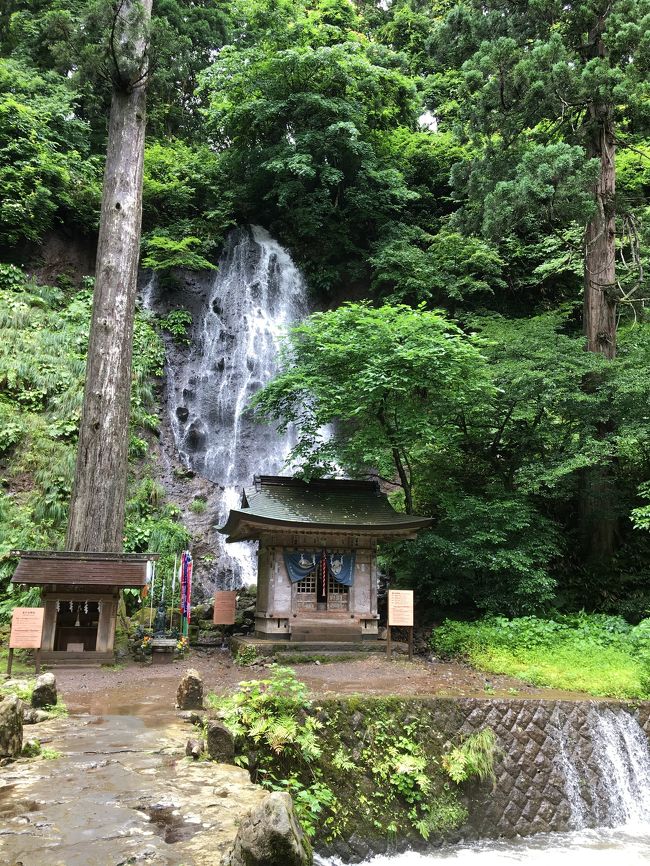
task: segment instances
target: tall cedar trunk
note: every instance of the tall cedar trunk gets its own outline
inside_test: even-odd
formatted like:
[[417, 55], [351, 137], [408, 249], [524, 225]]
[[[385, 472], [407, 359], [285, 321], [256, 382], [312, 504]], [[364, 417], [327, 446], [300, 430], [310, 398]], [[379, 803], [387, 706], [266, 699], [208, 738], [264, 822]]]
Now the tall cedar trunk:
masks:
[[[615, 145], [613, 111], [612, 104], [594, 102], [590, 107], [587, 152], [588, 157], [598, 159], [600, 164], [598, 178], [595, 189], [595, 213], [587, 227], [585, 236], [584, 305], [583, 325], [589, 351], [600, 353], [609, 359], [615, 358], [616, 350], [616, 289], [615, 264]], [[591, 35], [591, 54], [595, 57], [605, 57], [606, 51], [602, 37], [604, 22], [600, 21], [597, 27]]]
[[[96, 278], [88, 353], [84, 399], [79, 436], [77, 459], [66, 541], [68, 550], [111, 552], [122, 550], [127, 479], [133, 329], [140, 243], [146, 95], [144, 78], [131, 88], [123, 83], [114, 86], [111, 106], [96, 266]], [[150, 19], [152, 0], [141, 2], [146, 22]], [[134, 4], [132, 0], [126, 0], [120, 10], [126, 15]], [[138, 49], [144, 55], [143, 38]]]
[[[616, 319], [617, 315], [615, 261], [615, 146], [613, 108], [611, 104], [594, 102], [589, 108], [587, 155], [599, 161], [599, 171], [595, 189], [595, 213], [585, 232], [584, 303], [583, 325], [588, 350], [602, 355], [611, 361], [616, 355]], [[583, 479], [581, 502], [581, 522], [586, 544], [586, 559], [593, 566], [607, 569], [614, 553], [618, 528], [616, 512], [612, 499], [614, 489], [611, 464], [587, 469]], [[607, 52], [602, 36], [606, 20], [602, 16], [589, 35], [589, 56], [605, 58]], [[604, 419], [599, 425], [597, 436], [603, 439], [612, 432], [612, 423]], [[588, 391], [598, 387], [598, 380], [591, 376], [584, 386]]]

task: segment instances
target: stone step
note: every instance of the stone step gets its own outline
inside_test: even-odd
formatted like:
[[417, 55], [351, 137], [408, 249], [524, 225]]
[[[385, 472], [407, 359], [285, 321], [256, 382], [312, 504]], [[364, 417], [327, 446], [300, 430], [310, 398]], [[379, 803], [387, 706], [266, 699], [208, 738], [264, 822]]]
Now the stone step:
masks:
[[113, 652], [94, 652], [94, 651], [82, 652], [50, 651], [41, 653], [41, 663], [48, 666], [68, 666], [83, 667], [91, 665], [112, 664], [115, 662], [115, 656]]
[[234, 654], [246, 646], [254, 646], [261, 656], [276, 653], [280, 656], [282, 652], [313, 654], [329, 654], [336, 655], [348, 653], [352, 656], [367, 653], [386, 653], [386, 641], [378, 641], [375, 635], [368, 639], [355, 641], [346, 640], [332, 641], [312, 640], [308, 641], [290, 640], [277, 640], [261, 638], [252, 638], [236, 637], [232, 639], [231, 647]]
[[313, 641], [324, 642], [357, 641], [361, 642], [361, 631], [359, 627], [355, 630], [348, 629], [326, 628], [293, 628], [291, 634], [290, 641]]

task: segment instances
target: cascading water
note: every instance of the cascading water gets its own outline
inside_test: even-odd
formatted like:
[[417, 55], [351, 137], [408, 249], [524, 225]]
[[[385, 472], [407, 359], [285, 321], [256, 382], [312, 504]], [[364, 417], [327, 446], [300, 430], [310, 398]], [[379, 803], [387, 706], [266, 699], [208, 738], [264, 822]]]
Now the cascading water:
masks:
[[[550, 746], [545, 758], [553, 762], [564, 780], [564, 794], [570, 808], [572, 833], [540, 833], [530, 836], [450, 846], [428, 853], [407, 852], [395, 855], [380, 855], [365, 861], [365, 866], [433, 866], [443, 861], [452, 861], [460, 866], [500, 866], [504, 863], [525, 863], [529, 866], [553, 866], [588, 862], [594, 866], [613, 866], [650, 863], [650, 753], [647, 736], [632, 714], [622, 707], [567, 705], [554, 711], [548, 730]], [[321, 866], [341, 866], [340, 860], [316, 857], [315, 862]]]
[[557, 727], [558, 761], [563, 773], [565, 793], [571, 810], [571, 826], [575, 829], [606, 826], [641, 825], [650, 820], [650, 755], [646, 736], [632, 715], [621, 707], [605, 708], [589, 708], [584, 722], [577, 731], [570, 723], [570, 717], [562, 720], [556, 712], [553, 721]]
[[[250, 485], [255, 474], [274, 474], [281, 471], [292, 444], [291, 433], [281, 435], [273, 426], [256, 423], [246, 411], [252, 395], [272, 378], [277, 369], [280, 342], [290, 325], [304, 317], [307, 311], [305, 282], [287, 252], [261, 227], [253, 227], [235, 230], [229, 235], [214, 279], [195, 310], [191, 350], [167, 368], [167, 390], [170, 421], [177, 450], [183, 463], [199, 475], [218, 484], [222, 490], [218, 515], [214, 515], [215, 523], [223, 523], [230, 508], [239, 506], [242, 487]], [[247, 543], [224, 545], [221, 535], [214, 539], [219, 546], [213, 583], [218, 588], [230, 588], [255, 581], [256, 573], [254, 545]], [[155, 286], [151, 283], [143, 289], [143, 305], [156, 307]]]

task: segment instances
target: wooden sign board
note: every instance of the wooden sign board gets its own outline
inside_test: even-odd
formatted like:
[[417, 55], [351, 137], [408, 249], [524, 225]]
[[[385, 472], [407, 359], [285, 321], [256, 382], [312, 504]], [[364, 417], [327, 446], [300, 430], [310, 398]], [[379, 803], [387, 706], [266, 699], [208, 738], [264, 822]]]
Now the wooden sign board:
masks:
[[214, 608], [213, 623], [219, 625], [232, 625], [235, 623], [236, 609], [236, 591], [216, 591], [214, 601]]
[[388, 625], [392, 626], [413, 627], [413, 590], [389, 590], [388, 595]]
[[15, 608], [13, 611], [9, 646], [11, 649], [20, 648], [40, 649], [41, 645], [44, 614], [44, 608]]

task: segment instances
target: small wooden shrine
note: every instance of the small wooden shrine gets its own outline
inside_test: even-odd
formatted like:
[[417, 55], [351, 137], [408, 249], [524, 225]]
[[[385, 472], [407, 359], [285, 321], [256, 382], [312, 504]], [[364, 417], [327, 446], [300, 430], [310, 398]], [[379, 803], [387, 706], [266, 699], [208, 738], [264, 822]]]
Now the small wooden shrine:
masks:
[[43, 551], [17, 551], [19, 562], [11, 583], [41, 587], [44, 611], [41, 660], [45, 665], [58, 662], [111, 663], [114, 659], [114, 646], [117, 612], [120, 589], [137, 588], [141, 590], [150, 583], [153, 561], [158, 559], [158, 554], [134, 554]]
[[378, 625], [376, 549], [379, 542], [415, 538], [418, 531], [430, 525], [431, 519], [395, 512], [376, 482], [336, 479], [303, 480], [276, 476], [257, 476], [253, 488], [243, 491], [241, 509], [231, 510], [226, 524], [218, 530], [227, 536], [227, 542], [259, 540], [257, 599], [255, 637], [299, 641], [357, 641], [377, 638]]

